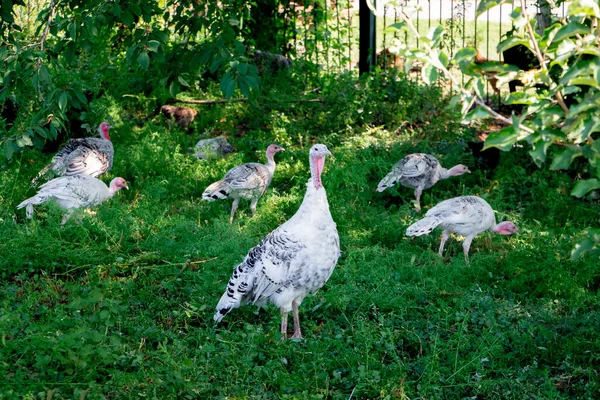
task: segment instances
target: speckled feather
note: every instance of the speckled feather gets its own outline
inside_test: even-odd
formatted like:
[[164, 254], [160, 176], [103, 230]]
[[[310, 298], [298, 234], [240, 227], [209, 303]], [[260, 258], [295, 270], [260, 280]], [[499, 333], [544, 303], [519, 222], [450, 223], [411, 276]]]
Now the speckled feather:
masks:
[[57, 204], [63, 209], [84, 208], [94, 206], [113, 196], [115, 191], [107, 186], [104, 182], [88, 175], [74, 175], [54, 179], [40, 186], [38, 193], [34, 196], [21, 202], [17, 207], [17, 210], [27, 206], [27, 216], [30, 217], [33, 211], [33, 206], [41, 204], [51, 199], [55, 199]]
[[378, 186], [378, 191], [382, 191], [389, 187], [393, 186], [398, 182], [407, 187], [415, 189], [419, 187], [422, 189], [428, 189], [435, 185], [439, 180], [447, 177], [447, 170], [442, 167], [436, 158], [428, 154], [418, 153], [407, 155], [392, 167], [392, 171], [381, 180]]
[[40, 172], [34, 181], [35, 182], [50, 169], [60, 176], [70, 176], [79, 174], [83, 174], [96, 177], [106, 172], [112, 168], [114, 153], [112, 142], [104, 137], [101, 128], [99, 128], [101, 138], [88, 138], [70, 139], [64, 147], [53, 157], [53, 161]]
[[250, 250], [243, 262], [235, 268], [226, 291], [221, 298], [216, 308], [214, 319], [218, 322], [232, 309], [246, 303], [252, 303], [260, 306], [270, 302], [285, 312], [290, 312], [294, 299], [299, 306], [305, 296], [316, 291], [326, 283], [334, 269], [340, 254], [339, 238], [336, 225], [331, 216], [325, 189], [316, 187], [311, 178], [308, 182], [306, 194], [300, 208], [293, 217], [265, 237], [257, 246]]
[[430, 233], [436, 226], [441, 226], [450, 232], [465, 236], [476, 235], [497, 226], [493, 210], [489, 204], [484, 200], [475, 196], [462, 196], [453, 198], [441, 202], [429, 210], [424, 218], [411, 225], [407, 230], [406, 234], [409, 236], [419, 236]]

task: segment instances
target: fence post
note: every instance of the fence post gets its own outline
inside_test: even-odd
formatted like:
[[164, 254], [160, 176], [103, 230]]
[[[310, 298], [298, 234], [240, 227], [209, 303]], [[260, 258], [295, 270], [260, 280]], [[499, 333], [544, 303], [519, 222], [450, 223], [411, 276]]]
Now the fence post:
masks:
[[[374, 14], [367, 4], [367, 0], [359, 0], [359, 74], [361, 74], [370, 72], [372, 66], [375, 65], [376, 59], [376, 23]], [[376, 6], [375, 0], [373, 0], [373, 6]]]

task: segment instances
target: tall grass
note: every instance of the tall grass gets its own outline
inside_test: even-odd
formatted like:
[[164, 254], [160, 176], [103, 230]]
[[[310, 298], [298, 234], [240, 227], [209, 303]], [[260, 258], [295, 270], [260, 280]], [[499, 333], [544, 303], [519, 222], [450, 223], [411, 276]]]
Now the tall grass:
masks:
[[[591, 259], [569, 262], [569, 251], [585, 226], [598, 224], [598, 203], [568, 197], [572, 177], [536, 167], [521, 147], [502, 154], [496, 170], [478, 168], [465, 143], [473, 133], [458, 124], [456, 115], [445, 109], [442, 95], [400, 77], [374, 76], [357, 81], [347, 76], [324, 77], [318, 95], [325, 102], [295, 102], [307, 88], [293, 74], [278, 82], [265, 82], [263, 94], [247, 103], [202, 107], [192, 136], [170, 129], [161, 117], [143, 113], [135, 103], [103, 97], [92, 106], [108, 111], [114, 122], [115, 165], [103, 180], [122, 175], [130, 184], [131, 191], [122, 191], [80, 222], [60, 226], [61, 209], [41, 205], [30, 222], [14, 206], [36, 191], [28, 184], [51, 156], [30, 150], [18, 154], [0, 170], [0, 339], [0, 398], [238, 398], [593, 398], [600, 388], [598, 369], [600, 314], [598, 265]], [[300, 310], [306, 340], [280, 342], [278, 310], [244, 307], [229, 314], [221, 325], [212, 324], [213, 311], [233, 268], [262, 237], [294, 214], [303, 198], [308, 172], [307, 148], [314, 142], [326, 143], [335, 156], [326, 162], [323, 181], [340, 235], [343, 254], [329, 282], [315, 295], [306, 299]], [[470, 266], [465, 265], [459, 240], [450, 239], [444, 258], [437, 257], [438, 234], [413, 239], [403, 235], [407, 226], [423, 215], [414, 213], [412, 190], [401, 187], [376, 194], [377, 183], [403, 155], [417, 151], [433, 153], [446, 167], [463, 162], [474, 173], [444, 181], [424, 193], [421, 202], [425, 211], [443, 199], [470, 193], [484, 197], [497, 212], [497, 219], [512, 219], [520, 228], [518, 237], [480, 236], [473, 241]], [[201, 202], [203, 188], [243, 161], [264, 161], [264, 150], [272, 141], [284, 145], [287, 151], [277, 155], [277, 172], [267, 193], [259, 202], [256, 218], [243, 203], [233, 224], [227, 223], [231, 202]], [[193, 159], [187, 151], [203, 132], [227, 135], [238, 151], [225, 159], [207, 162]]]

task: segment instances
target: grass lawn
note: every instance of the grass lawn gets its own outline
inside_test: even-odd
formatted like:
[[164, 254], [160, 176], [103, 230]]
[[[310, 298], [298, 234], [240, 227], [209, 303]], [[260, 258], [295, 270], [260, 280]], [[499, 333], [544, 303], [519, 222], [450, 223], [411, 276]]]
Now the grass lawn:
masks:
[[[200, 107], [192, 135], [168, 129], [166, 121], [129, 98], [114, 99], [107, 95], [89, 105], [99, 120], [109, 118], [114, 126], [115, 164], [103, 181], [122, 175], [132, 190], [120, 192], [80, 222], [60, 226], [62, 212], [54, 205], [39, 206], [30, 222], [14, 207], [36, 191], [28, 183], [52, 156], [29, 149], [2, 163], [0, 203], [0, 398], [196, 398], [451, 399], [594, 398], [600, 390], [600, 338], [599, 263], [589, 257], [569, 262], [570, 252], [585, 227], [600, 225], [599, 202], [569, 197], [574, 178], [565, 173], [536, 168], [523, 146], [502, 154], [497, 168], [489, 171], [478, 165], [465, 143], [474, 132], [460, 125], [456, 115], [444, 109], [445, 100], [433, 89], [420, 88], [413, 82], [376, 76], [357, 82], [350, 76], [323, 77], [319, 92], [310, 92], [325, 102], [294, 103], [305, 90], [300, 74], [263, 89], [265, 93], [249, 102]], [[235, 266], [264, 236], [294, 214], [302, 200], [308, 176], [308, 148], [313, 142], [325, 143], [335, 156], [326, 161], [323, 181], [340, 235], [342, 256], [328, 284], [300, 307], [305, 340], [280, 342], [278, 309], [246, 307], [232, 311], [219, 326], [213, 323], [214, 308]], [[404, 236], [405, 229], [431, 207], [444, 199], [466, 194], [484, 197], [496, 211], [497, 220], [512, 219], [520, 229], [519, 236], [479, 235], [471, 245], [471, 266], [465, 265], [459, 240], [451, 238], [443, 258], [437, 256], [440, 232], [414, 239]], [[201, 202], [202, 190], [241, 162], [264, 161], [264, 149], [274, 141], [287, 148], [276, 156], [277, 170], [270, 188], [259, 202], [257, 217], [252, 217], [247, 203], [242, 203], [233, 224], [228, 223], [231, 201]], [[377, 183], [403, 155], [417, 151], [433, 153], [446, 167], [465, 163], [474, 173], [444, 181], [423, 193], [421, 214], [414, 213], [412, 190], [402, 187], [376, 193]], [[187, 152], [202, 133], [225, 134], [238, 151], [219, 161], [194, 160]]]

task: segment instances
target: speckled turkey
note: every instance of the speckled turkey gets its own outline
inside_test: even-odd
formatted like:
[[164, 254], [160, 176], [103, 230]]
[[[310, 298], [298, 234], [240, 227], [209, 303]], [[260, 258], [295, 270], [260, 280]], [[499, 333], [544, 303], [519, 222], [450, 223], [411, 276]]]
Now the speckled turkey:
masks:
[[128, 189], [126, 181], [122, 178], [118, 177], [112, 180], [108, 186], [100, 180], [88, 175], [75, 175], [71, 176], [66, 176], [54, 179], [40, 186], [38, 193], [34, 196], [21, 202], [16, 208], [19, 209], [26, 207], [26, 212], [27, 218], [31, 218], [33, 214], [34, 210], [33, 206], [41, 204], [52, 199], [54, 199], [59, 206], [67, 211], [63, 219], [61, 224], [65, 224], [72, 215], [75, 209], [95, 206], [110, 198], [118, 191], [122, 188]]
[[514, 223], [507, 221], [497, 224], [492, 207], [484, 199], [474, 196], [462, 196], [443, 201], [429, 210], [424, 218], [411, 225], [406, 232], [406, 236], [419, 236], [430, 233], [435, 227], [440, 226], [444, 229], [442, 235], [439, 251], [439, 255], [442, 256], [445, 243], [452, 232], [464, 236], [463, 248], [466, 264], [470, 263], [468, 255], [471, 243], [475, 236], [487, 230], [504, 235], [517, 234], [518, 230]]
[[229, 197], [234, 198], [230, 218], [230, 223], [233, 222], [234, 216], [239, 204], [240, 198], [249, 199], [251, 202], [250, 206], [253, 216], [256, 212], [256, 206], [259, 199], [264, 193], [270, 184], [274, 174], [276, 166], [274, 159], [274, 154], [285, 149], [272, 143], [266, 150], [266, 156], [268, 161], [266, 164], [254, 163], [248, 163], [235, 167], [228, 171], [223, 179], [212, 184], [205, 189], [202, 196], [202, 200], [213, 201], [219, 199], [225, 199]]
[[33, 185], [50, 170], [60, 176], [70, 176], [80, 174], [96, 177], [106, 172], [111, 169], [113, 162], [114, 151], [112, 143], [110, 140], [109, 131], [111, 127], [107, 122], [103, 122], [98, 129], [101, 138], [86, 138], [70, 139], [68, 143], [53, 157], [53, 161], [42, 170], [32, 182]]
[[442, 167], [436, 158], [428, 154], [419, 153], [415, 153], [407, 156], [402, 159], [393, 167], [392, 171], [381, 180], [376, 191], [381, 192], [399, 182], [404, 186], [415, 189], [414, 193], [416, 200], [416, 211], [420, 212], [421, 208], [420, 203], [420, 197], [424, 189], [431, 188], [440, 180], [470, 172], [466, 166], [459, 164], [448, 170]]
[[324, 285], [332, 273], [340, 255], [339, 236], [330, 212], [326, 192], [322, 185], [321, 178], [326, 155], [331, 154], [325, 145], [317, 144], [311, 147], [309, 155], [311, 175], [303, 202], [294, 216], [265, 237], [257, 246], [250, 250], [243, 262], [235, 268], [226, 290], [217, 305], [214, 320], [218, 322], [232, 309], [248, 303], [260, 306], [271, 303], [280, 308], [282, 316], [281, 329], [282, 339], [287, 338], [287, 314], [293, 310], [294, 333], [293, 338], [302, 338], [298, 313], [298, 308], [309, 293], [313, 293]]

